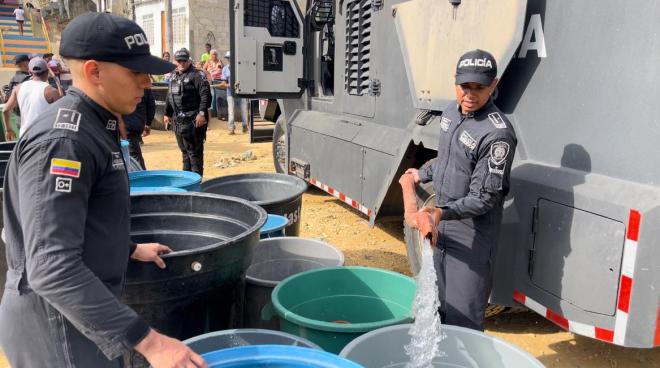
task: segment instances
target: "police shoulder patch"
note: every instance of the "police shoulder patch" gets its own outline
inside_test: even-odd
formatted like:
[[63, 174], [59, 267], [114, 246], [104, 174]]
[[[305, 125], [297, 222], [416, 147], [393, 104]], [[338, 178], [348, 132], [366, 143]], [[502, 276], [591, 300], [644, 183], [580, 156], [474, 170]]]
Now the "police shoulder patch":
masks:
[[79, 130], [79, 126], [81, 118], [81, 113], [75, 110], [63, 108], [58, 109], [58, 110], [54, 125], [53, 126], [54, 129], [62, 129], [69, 130], [77, 132]]
[[51, 158], [50, 175], [60, 175], [67, 176], [75, 178], [79, 178], [81, 170], [81, 162], [66, 159], [56, 158]]
[[54, 190], [58, 192], [66, 193], [70, 193], [72, 189], [73, 182], [72, 178], [58, 177], [57, 177], [55, 182], [55, 186]]
[[506, 160], [508, 157], [510, 149], [509, 143], [504, 141], [498, 141], [491, 144], [490, 148], [489, 169], [490, 173], [503, 174], [506, 166]]
[[495, 127], [499, 129], [503, 129], [507, 127], [506, 123], [502, 116], [497, 112], [495, 112], [488, 115], [489, 120], [492, 122]]

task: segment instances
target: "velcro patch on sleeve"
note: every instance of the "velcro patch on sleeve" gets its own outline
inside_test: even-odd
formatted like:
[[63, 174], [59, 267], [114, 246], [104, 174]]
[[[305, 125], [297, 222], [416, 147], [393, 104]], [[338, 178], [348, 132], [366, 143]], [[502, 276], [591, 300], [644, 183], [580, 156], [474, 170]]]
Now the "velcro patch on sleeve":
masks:
[[50, 174], [55, 175], [62, 175], [77, 178], [79, 178], [81, 169], [81, 162], [64, 159], [56, 158], [52, 158], [51, 161]]

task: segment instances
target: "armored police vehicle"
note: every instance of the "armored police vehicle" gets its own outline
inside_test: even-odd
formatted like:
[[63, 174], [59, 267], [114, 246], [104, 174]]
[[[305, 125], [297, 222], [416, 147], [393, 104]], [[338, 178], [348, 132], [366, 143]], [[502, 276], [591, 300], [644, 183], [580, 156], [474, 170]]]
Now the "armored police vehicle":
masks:
[[[545, 0], [309, 0], [302, 12], [294, 0], [233, 0], [232, 29], [234, 88], [241, 96], [252, 98], [279, 98], [281, 112], [275, 131], [274, 153], [279, 171], [299, 176], [368, 216], [372, 226], [379, 217], [402, 214], [402, 199], [397, 179], [406, 168], [426, 165], [436, 156], [441, 112], [455, 98], [454, 73], [457, 59], [464, 51], [481, 48], [496, 56], [501, 80], [494, 103], [507, 114], [517, 133], [518, 144], [499, 242], [491, 303], [501, 305], [521, 303], [567, 330], [618, 345], [647, 348], [660, 345], [660, 213], [659, 125], [660, 41], [652, 27], [660, 23], [660, 7], [656, 0], [640, 0], [633, 3], [610, 0], [549, 1]], [[408, 254], [414, 271], [419, 268], [419, 240], [414, 232], [407, 231]], [[434, 204], [431, 183], [418, 186], [418, 204]]]

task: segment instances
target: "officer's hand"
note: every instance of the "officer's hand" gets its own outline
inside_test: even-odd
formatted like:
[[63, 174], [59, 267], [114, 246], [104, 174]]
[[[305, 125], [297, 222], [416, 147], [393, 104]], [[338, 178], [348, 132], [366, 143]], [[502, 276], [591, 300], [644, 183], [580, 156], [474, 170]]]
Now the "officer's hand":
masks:
[[164, 121], [165, 129], [168, 130], [169, 130], [169, 126], [171, 123], [171, 118], [167, 116], [164, 116], [163, 123]]
[[12, 129], [7, 129], [5, 133], [5, 140], [8, 141], [12, 141], [16, 139], [16, 136]]
[[416, 184], [420, 182], [420, 178], [418, 169], [412, 168], [410, 168], [406, 170], [405, 174], [412, 174], [414, 181], [415, 185]]
[[420, 234], [424, 238], [428, 238], [433, 247], [436, 243], [438, 235], [438, 228], [433, 215], [423, 209], [416, 214], [416, 221]]
[[203, 126], [207, 123], [205, 118], [204, 115], [200, 114], [198, 114], [195, 119], [195, 126], [198, 128]]
[[142, 133], [142, 137], [145, 137], [149, 135], [151, 131], [151, 130], [150, 126], [145, 125], [144, 129]]
[[144, 243], [142, 244], [137, 244], [137, 246], [131, 257], [133, 259], [145, 262], [153, 262], [162, 269], [166, 267], [165, 263], [160, 256], [162, 254], [166, 254], [172, 252], [170, 248], [164, 245], [157, 243]]
[[142, 354], [154, 368], [207, 368], [207, 365], [201, 357], [180, 341], [166, 336], [151, 330], [147, 336], [139, 343], [135, 346], [135, 350]]

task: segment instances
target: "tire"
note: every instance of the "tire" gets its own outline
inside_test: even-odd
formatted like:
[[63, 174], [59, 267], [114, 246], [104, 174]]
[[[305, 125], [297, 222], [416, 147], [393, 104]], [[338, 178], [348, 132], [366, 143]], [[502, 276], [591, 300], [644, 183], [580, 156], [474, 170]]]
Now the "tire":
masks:
[[[404, 239], [406, 243], [407, 253], [411, 271], [414, 275], [418, 274], [421, 268], [421, 248], [422, 244], [418, 232], [406, 225], [404, 220]], [[435, 200], [436, 195], [433, 186], [433, 181], [426, 183], [419, 183], [415, 189], [417, 204], [418, 209], [427, 206], [432, 205]], [[489, 304], [485, 311], [485, 317], [490, 318], [504, 311], [507, 307], [495, 304]], [[421, 170], [433, 165], [437, 159], [434, 158], [428, 161], [419, 168]]]
[[281, 114], [277, 119], [273, 133], [273, 141], [272, 146], [273, 162], [277, 173], [286, 174], [288, 173], [287, 166], [288, 146], [285, 116]]

